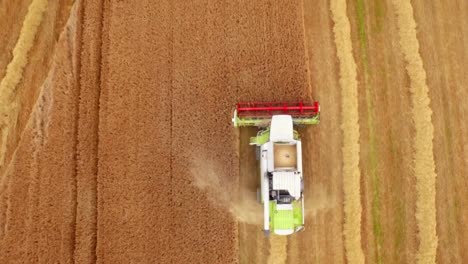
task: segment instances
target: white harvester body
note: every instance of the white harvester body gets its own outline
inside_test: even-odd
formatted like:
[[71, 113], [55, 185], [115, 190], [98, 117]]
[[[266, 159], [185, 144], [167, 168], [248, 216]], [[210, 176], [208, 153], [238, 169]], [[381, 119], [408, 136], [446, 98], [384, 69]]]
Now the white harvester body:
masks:
[[[273, 233], [279, 235], [288, 235], [303, 229], [304, 220], [303, 217], [303, 199], [302, 188], [303, 184], [302, 169], [302, 154], [301, 141], [294, 137], [293, 121], [291, 116], [287, 115], [276, 115], [272, 117], [269, 133], [269, 140], [259, 146], [260, 150], [260, 185], [262, 201], [264, 208], [264, 229], [268, 234], [272, 225], [275, 227]], [[296, 206], [300, 206], [300, 208], [293, 208]]]
[[318, 125], [320, 118], [320, 106], [317, 101], [312, 104], [292, 103], [247, 102], [237, 104], [232, 120], [235, 127], [252, 126], [260, 128], [256, 136], [250, 138], [250, 144], [257, 147], [257, 156], [259, 163], [260, 186], [257, 190], [259, 202], [263, 203], [264, 217], [263, 228], [266, 234], [289, 235], [304, 229], [304, 207], [302, 157], [302, 146], [298, 132], [294, 130], [294, 126]]

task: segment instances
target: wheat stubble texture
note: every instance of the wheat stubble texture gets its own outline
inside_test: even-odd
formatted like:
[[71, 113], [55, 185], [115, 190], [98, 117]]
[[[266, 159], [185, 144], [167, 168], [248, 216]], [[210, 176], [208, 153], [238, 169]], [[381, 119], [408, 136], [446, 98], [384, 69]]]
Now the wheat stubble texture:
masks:
[[435, 204], [436, 192], [435, 184], [436, 178], [435, 166], [433, 152], [433, 140], [434, 128], [431, 119], [432, 111], [430, 107], [429, 89], [426, 83], [426, 73], [423, 66], [423, 62], [419, 52], [419, 43], [416, 34], [416, 23], [413, 16], [413, 9], [410, 1], [398, 0], [392, 1], [396, 11], [400, 40], [400, 45], [405, 58], [407, 72], [410, 79], [410, 88], [412, 96], [413, 109], [412, 110], [415, 127], [414, 150], [414, 171], [416, 179], [417, 198], [416, 205], [416, 218], [418, 222], [419, 233], [418, 234], [420, 242], [416, 258], [419, 263], [435, 263], [438, 240], [436, 232], [436, 208]]
[[345, 239], [344, 244], [346, 252], [346, 258], [351, 263], [364, 263], [364, 256], [361, 244], [361, 219], [362, 207], [360, 197], [360, 181], [359, 158], [360, 145], [359, 144], [359, 124], [357, 87], [356, 72], [356, 64], [353, 57], [349, 20], [346, 13], [346, 1], [332, 1], [330, 7], [334, 24], [334, 34], [337, 53], [340, 65], [340, 76], [339, 83], [341, 87], [341, 93], [342, 123], [341, 128], [343, 132], [343, 179], [344, 201], [344, 225], [343, 234]]

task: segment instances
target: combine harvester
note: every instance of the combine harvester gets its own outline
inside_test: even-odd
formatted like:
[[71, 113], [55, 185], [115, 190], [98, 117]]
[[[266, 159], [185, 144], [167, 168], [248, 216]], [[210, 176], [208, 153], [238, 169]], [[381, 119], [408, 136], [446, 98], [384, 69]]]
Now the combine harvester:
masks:
[[289, 235], [304, 229], [304, 206], [302, 164], [302, 153], [301, 142], [298, 132], [294, 129], [294, 125], [299, 126], [319, 124], [320, 112], [319, 103], [307, 104], [299, 103], [238, 103], [232, 120], [235, 127], [248, 126], [255, 126], [259, 128], [257, 136], [250, 138], [250, 145], [255, 145], [257, 150], [257, 158], [260, 164], [260, 186], [257, 190], [257, 198], [264, 206], [264, 233], [268, 236], [271, 230], [278, 235]]

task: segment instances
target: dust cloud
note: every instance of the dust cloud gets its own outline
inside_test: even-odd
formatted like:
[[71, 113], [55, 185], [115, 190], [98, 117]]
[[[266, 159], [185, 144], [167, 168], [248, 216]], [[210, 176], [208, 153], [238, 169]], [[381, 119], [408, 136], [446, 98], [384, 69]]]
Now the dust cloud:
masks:
[[237, 221], [260, 226], [263, 222], [263, 208], [261, 204], [257, 202], [256, 190], [250, 190], [245, 187], [229, 186], [226, 176], [221, 169], [220, 165], [209, 159], [205, 158], [201, 155], [199, 155], [191, 161], [191, 173], [193, 177], [195, 186], [206, 192], [206, 196], [213, 205], [229, 212]]
[[[191, 165], [191, 173], [193, 177], [195, 186], [206, 192], [207, 197], [212, 204], [229, 212], [237, 221], [260, 226], [263, 225], [263, 205], [257, 201], [257, 194], [255, 189], [249, 189], [245, 186], [236, 188], [226, 185], [226, 175], [221, 174], [219, 166], [214, 162], [200, 156], [193, 159]], [[325, 188], [320, 184], [312, 187], [305, 196], [304, 207], [306, 218], [315, 216], [320, 212], [334, 207], [338, 205], [336, 197], [327, 193]]]
[[318, 184], [313, 186], [310, 190], [305, 190], [308, 192], [304, 196], [304, 213], [306, 218], [314, 217], [320, 212], [324, 212], [339, 205], [336, 196], [332, 194], [327, 193], [326, 188], [322, 184]]

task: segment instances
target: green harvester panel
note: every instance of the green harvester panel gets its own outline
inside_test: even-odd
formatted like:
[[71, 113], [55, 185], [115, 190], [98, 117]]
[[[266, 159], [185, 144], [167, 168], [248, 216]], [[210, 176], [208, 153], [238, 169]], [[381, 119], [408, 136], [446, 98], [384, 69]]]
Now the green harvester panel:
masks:
[[303, 225], [302, 205], [302, 204], [301, 200], [298, 201], [294, 201], [293, 204], [294, 222], [295, 227]]
[[271, 221], [270, 223], [273, 230], [290, 229], [294, 229], [294, 210], [277, 210], [275, 201], [270, 201], [270, 213]]

